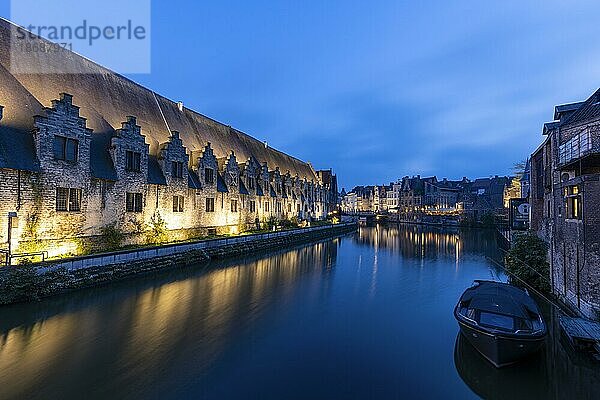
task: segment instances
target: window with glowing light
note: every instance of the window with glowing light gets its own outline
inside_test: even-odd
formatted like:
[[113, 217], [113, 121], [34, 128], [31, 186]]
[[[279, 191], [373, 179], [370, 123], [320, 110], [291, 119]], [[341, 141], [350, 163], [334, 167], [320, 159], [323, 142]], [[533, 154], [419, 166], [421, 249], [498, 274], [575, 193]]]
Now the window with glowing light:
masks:
[[577, 185], [573, 186], [568, 186], [565, 190], [565, 205], [566, 213], [565, 215], [566, 219], [577, 220], [582, 220], [582, 209], [581, 194]]

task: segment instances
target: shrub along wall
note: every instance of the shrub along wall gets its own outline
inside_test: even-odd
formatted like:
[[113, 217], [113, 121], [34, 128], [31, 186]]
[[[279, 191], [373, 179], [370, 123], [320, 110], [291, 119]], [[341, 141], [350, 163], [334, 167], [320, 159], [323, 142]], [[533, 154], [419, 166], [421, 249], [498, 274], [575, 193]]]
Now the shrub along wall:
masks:
[[[119, 252], [57, 262], [4, 268], [0, 272], [0, 304], [9, 304], [18, 302], [33, 301], [49, 296], [85, 288], [102, 285], [140, 275], [177, 268], [186, 268], [204, 264], [209, 261], [238, 256], [305, 243], [349, 233], [356, 230], [356, 224], [352, 223], [296, 230], [272, 234], [252, 235], [230, 239], [224, 239], [172, 246], [167, 246], [129, 252]], [[149, 259], [149, 254], [157, 254]], [[125, 260], [118, 263], [114, 260]]]

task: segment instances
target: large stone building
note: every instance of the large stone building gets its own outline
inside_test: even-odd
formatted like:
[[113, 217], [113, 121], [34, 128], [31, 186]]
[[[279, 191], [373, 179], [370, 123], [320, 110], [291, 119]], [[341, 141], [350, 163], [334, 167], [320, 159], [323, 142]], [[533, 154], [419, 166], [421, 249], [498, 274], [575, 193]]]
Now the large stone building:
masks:
[[84, 248], [101, 242], [108, 232], [123, 234], [123, 245], [151, 241], [148, 233], [165, 231], [170, 241], [209, 234], [239, 232], [269, 219], [322, 219], [334, 208], [337, 201], [337, 181], [331, 170], [316, 172], [311, 165], [274, 149], [240, 131], [204, 116], [139, 85], [72, 52], [30, 52], [26, 61], [32, 66], [41, 65], [63, 66], [71, 74], [13, 74], [10, 63], [11, 23], [0, 19], [0, 231], [0, 249], [8, 247], [9, 223], [12, 223], [10, 248], [17, 252], [48, 251], [50, 256], [77, 254]]
[[543, 129], [544, 141], [530, 158], [530, 183], [529, 196], [531, 208], [531, 228], [548, 243], [551, 272], [551, 285], [554, 293], [589, 317], [600, 318], [600, 214], [598, 210], [600, 206], [600, 89], [585, 101], [555, 106], [554, 121], [545, 124]]

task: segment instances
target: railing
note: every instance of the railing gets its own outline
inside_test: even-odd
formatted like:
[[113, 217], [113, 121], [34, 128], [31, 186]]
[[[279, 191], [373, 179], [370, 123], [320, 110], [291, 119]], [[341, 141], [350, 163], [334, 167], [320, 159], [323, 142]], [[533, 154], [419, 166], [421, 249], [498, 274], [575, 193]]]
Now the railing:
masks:
[[566, 164], [574, 160], [576, 160], [587, 154], [591, 152], [592, 148], [592, 143], [589, 131], [585, 130], [568, 141], [559, 147], [559, 164], [562, 165]]
[[[351, 226], [357, 226], [355, 222], [332, 225], [320, 226], [268, 233], [247, 235], [228, 238], [213, 239], [191, 242], [128, 250], [79, 257], [62, 260], [58, 260], [50, 269], [64, 268], [68, 270], [74, 270], [98, 267], [105, 265], [116, 264], [133, 261], [173, 255], [190, 251], [209, 249], [222, 246], [276, 238], [296, 235], [309, 232], [313, 232]], [[44, 272], [49, 268], [42, 268], [41, 271]]]
[[6, 250], [0, 250], [0, 254], [4, 254], [4, 264], [7, 266], [12, 265], [12, 259], [41, 257], [41, 262], [45, 262], [48, 257], [48, 253], [47, 251], [28, 253], [11, 254]]

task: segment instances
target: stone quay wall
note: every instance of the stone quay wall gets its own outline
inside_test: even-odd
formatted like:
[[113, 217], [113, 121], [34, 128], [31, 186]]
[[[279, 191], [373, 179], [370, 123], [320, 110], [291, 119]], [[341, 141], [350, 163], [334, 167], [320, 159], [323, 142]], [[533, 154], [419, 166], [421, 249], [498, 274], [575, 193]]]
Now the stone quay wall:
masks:
[[117, 252], [37, 264], [29, 266], [6, 267], [0, 271], [0, 304], [7, 304], [38, 300], [42, 298], [85, 288], [98, 286], [138, 276], [176, 268], [188, 268], [214, 260], [239, 256], [306, 243], [350, 233], [357, 229], [357, 223], [347, 223], [335, 225], [322, 226], [286, 231], [218, 239]]

